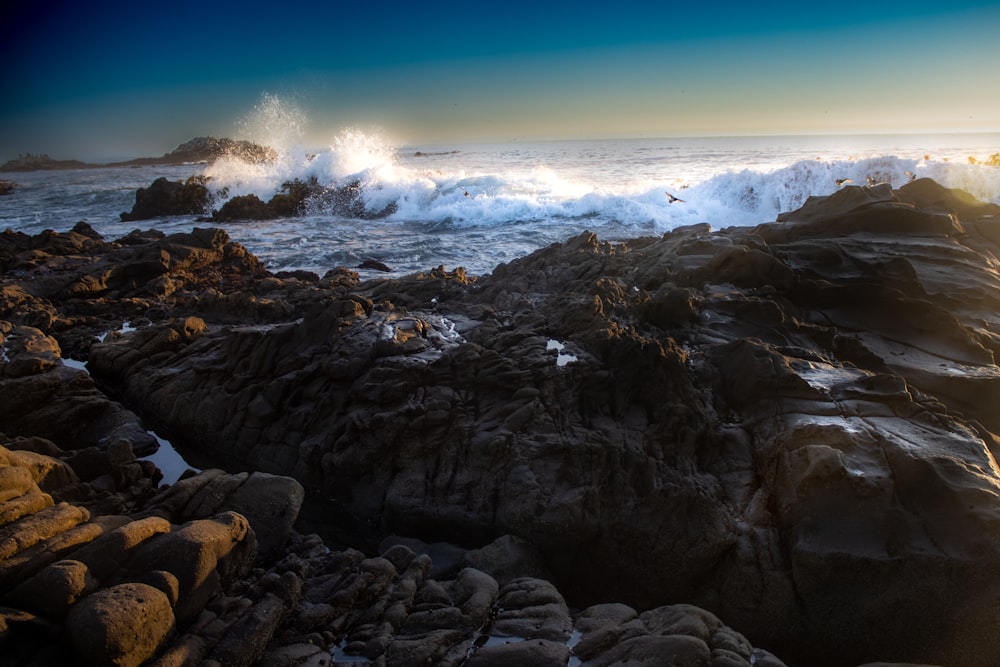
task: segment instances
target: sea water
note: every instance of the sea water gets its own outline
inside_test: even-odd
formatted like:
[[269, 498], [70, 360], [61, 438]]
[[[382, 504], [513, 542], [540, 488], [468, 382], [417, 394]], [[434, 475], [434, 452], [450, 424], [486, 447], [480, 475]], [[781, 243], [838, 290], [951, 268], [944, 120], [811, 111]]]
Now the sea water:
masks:
[[[848, 184], [887, 182], [898, 188], [913, 178], [930, 177], [948, 187], [964, 189], [983, 200], [1000, 204], [1000, 167], [981, 163], [1000, 151], [1000, 133], [911, 136], [860, 136], [667, 138], [401, 146], [378, 134], [348, 129], [336, 132], [326, 145], [307, 147], [286, 136], [250, 138], [276, 147], [277, 161], [253, 165], [227, 158], [208, 164], [8, 173], [1, 176], [19, 184], [12, 194], [0, 198], [0, 226], [33, 234], [49, 228], [64, 232], [83, 219], [110, 240], [137, 228], [185, 232], [196, 226], [221, 226], [275, 271], [301, 269], [322, 273], [337, 266], [355, 267], [365, 259], [378, 259], [398, 275], [438, 267], [464, 267], [472, 274], [485, 275], [498, 265], [589, 229], [609, 241], [663, 233], [683, 224], [708, 223], [715, 229], [773, 222], [779, 213], [800, 207], [809, 195], [827, 195]], [[215, 208], [233, 196], [252, 193], [266, 200], [291, 179], [313, 179], [332, 188], [358, 182], [367, 209], [374, 212], [394, 203], [396, 212], [382, 220], [347, 219], [316, 203], [300, 217], [256, 222], [206, 223], [191, 215], [122, 223], [119, 214], [132, 208], [137, 190], [161, 176], [180, 181], [195, 175], [207, 176]]]

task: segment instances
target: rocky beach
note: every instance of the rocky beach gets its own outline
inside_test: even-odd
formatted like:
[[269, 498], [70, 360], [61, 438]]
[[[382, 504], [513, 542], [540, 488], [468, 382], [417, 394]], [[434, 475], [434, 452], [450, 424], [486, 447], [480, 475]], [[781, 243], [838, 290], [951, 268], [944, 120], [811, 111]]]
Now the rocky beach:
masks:
[[[212, 219], [184, 234], [138, 230], [108, 239], [83, 222], [38, 234], [0, 232], [0, 665], [193, 665], [561, 665], [834, 666], [890, 663], [982, 667], [1000, 664], [1000, 412], [1000, 208], [925, 178], [903, 185], [847, 186], [763, 225], [715, 230], [703, 223], [613, 244], [588, 231], [477, 275], [444, 266], [399, 277], [361, 278], [357, 268], [272, 272]], [[195, 466], [169, 485], [147, 456], [158, 448], [150, 429], [166, 437]], [[162, 182], [167, 198], [199, 185]], [[355, 203], [349, 186], [337, 201], [349, 212]]]

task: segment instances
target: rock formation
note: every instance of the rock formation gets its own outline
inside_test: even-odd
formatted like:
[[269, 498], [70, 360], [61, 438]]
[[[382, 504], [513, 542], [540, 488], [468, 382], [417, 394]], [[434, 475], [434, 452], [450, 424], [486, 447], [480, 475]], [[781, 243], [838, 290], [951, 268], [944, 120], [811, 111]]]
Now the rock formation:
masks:
[[[260, 665], [268, 667], [338, 664], [366, 659], [380, 665], [451, 665], [568, 664], [571, 655], [597, 666], [631, 658], [638, 664], [659, 664], [670, 655], [678, 664], [783, 666], [779, 659], [749, 642], [709, 612], [687, 605], [671, 605], [641, 613], [622, 604], [600, 605], [572, 614], [560, 592], [548, 581], [511, 574], [510, 561], [502, 562], [503, 582], [468, 565], [436, 579], [431, 558], [400, 544], [389, 544], [381, 555], [370, 557], [354, 549], [331, 551], [317, 535], [299, 535], [292, 528], [304, 496], [302, 486], [292, 479], [257, 472], [231, 475], [217, 469], [188, 474], [172, 485], [156, 489], [159, 472], [149, 461], [136, 461], [127, 441], [68, 451], [41, 437], [0, 435], [0, 653], [4, 665]], [[42, 376], [56, 372], [49, 362], [60, 363], [57, 345], [13, 344], [7, 335], [1, 369]], [[489, 567], [499, 553], [519, 550], [509, 539], [468, 558]]]
[[[225, 200], [219, 209], [211, 211], [211, 215], [198, 218], [203, 222], [233, 222], [294, 217], [312, 210], [320, 210], [324, 213], [366, 220], [384, 218], [398, 210], [394, 201], [377, 211], [370, 211], [364, 202], [360, 182], [351, 182], [343, 186], [325, 187], [312, 178], [308, 181], [293, 180], [282, 184], [280, 191], [265, 202], [254, 194], [235, 196]], [[131, 211], [120, 213], [121, 221], [143, 220], [161, 216], [192, 215], [205, 212], [213, 201], [206, 185], [209, 181], [202, 177], [191, 177], [185, 183], [158, 178], [147, 188], [139, 188], [136, 193], [136, 202]]]
[[[756, 228], [690, 227], [614, 245], [586, 233], [475, 277], [441, 268], [405, 278], [361, 281], [344, 268], [322, 276], [271, 276], [218, 229], [160, 238], [95, 239], [83, 228], [42, 238], [0, 237], [0, 264], [5, 270], [0, 316], [38, 344], [5, 347], [5, 364], [34, 377], [59, 371], [57, 347], [81, 350], [98, 384], [181, 444], [228, 469], [195, 475], [155, 494], [141, 488], [117, 501], [131, 522], [162, 520], [172, 535], [188, 522], [235, 515], [269, 525], [254, 569], [192, 605], [229, 622], [221, 633], [138, 573], [154, 566], [138, 560], [113, 582], [159, 589], [125, 589], [160, 619], [174, 618], [176, 633], [143, 635], [165, 665], [187, 652], [227, 664], [325, 664], [347, 651], [381, 664], [610, 664], [614, 663], [722, 665], [781, 664], [756, 643], [804, 665], [839, 665], [886, 661], [984, 666], [1000, 663], [1000, 651], [987, 639], [1000, 622], [1000, 471], [997, 467], [1000, 330], [1000, 209], [920, 179], [900, 189], [848, 187]], [[279, 499], [288, 476], [332, 502], [349, 543], [328, 552], [317, 537], [297, 534]], [[70, 331], [96, 326], [82, 314], [127, 312], [149, 325], [84, 347]], [[254, 489], [228, 503], [201, 484]], [[72, 563], [47, 576], [86, 581], [86, 573]], [[227, 634], [250, 624], [254, 641]], [[29, 439], [34, 424], [7, 433]]]
[[119, 214], [122, 222], [148, 219], [163, 216], [201, 214], [209, 203], [209, 193], [204, 179], [195, 177], [189, 178], [186, 182], [174, 181], [162, 177], [157, 179], [147, 188], [139, 188], [136, 193], [136, 201], [131, 211]]

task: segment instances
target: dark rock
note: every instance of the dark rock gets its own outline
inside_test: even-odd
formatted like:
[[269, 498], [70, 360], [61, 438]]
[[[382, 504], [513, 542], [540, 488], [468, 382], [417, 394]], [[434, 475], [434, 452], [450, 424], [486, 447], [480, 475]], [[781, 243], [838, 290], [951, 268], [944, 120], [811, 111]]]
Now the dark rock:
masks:
[[211, 222], [227, 222], [245, 220], [266, 220], [299, 216], [311, 208], [335, 215], [368, 220], [384, 218], [398, 210], [394, 201], [377, 211], [369, 211], [363, 199], [363, 190], [360, 182], [353, 182], [343, 186], [324, 187], [314, 178], [307, 181], [294, 180], [284, 183], [278, 193], [265, 202], [254, 194], [237, 196], [230, 199], [218, 210], [212, 212]]
[[298, 280], [303, 282], [314, 283], [319, 282], [320, 278], [316, 273], [303, 270], [295, 270], [291, 271], [279, 271], [274, 274], [275, 277], [282, 280]]
[[[616, 599], [641, 609], [685, 599], [725, 618], [750, 637], [810, 664], [849, 664], [884, 658], [987, 666], [1000, 658], [979, 639], [998, 618], [994, 604], [1000, 572], [996, 469], [1000, 342], [992, 323], [1000, 306], [994, 259], [1000, 251], [988, 207], [920, 208], [886, 187], [846, 188], [783, 216], [782, 223], [712, 232], [702, 227], [625, 244], [605, 244], [589, 232], [505, 265], [477, 281], [441, 270], [397, 280], [373, 280], [271, 328], [214, 330], [147, 363], [121, 363], [142, 348], [139, 339], [120, 339], [93, 349], [96, 371], [185, 442], [198, 443], [255, 468], [295, 477], [381, 530], [480, 547], [506, 533], [535, 543], [562, 593], [578, 604]], [[662, 649], [702, 658], [712, 638], [664, 639], [622, 638], [612, 658], [644, 660]], [[574, 360], [558, 366], [547, 341], [563, 344]], [[448, 652], [407, 642], [407, 655], [444, 656]], [[749, 659], [727, 644], [718, 660]], [[940, 643], [942, 618], [950, 618], [947, 643]], [[933, 611], [913, 600], [940, 599]]]
[[895, 192], [900, 201], [910, 204], [918, 208], [936, 208], [953, 214], [962, 220], [972, 220], [985, 216], [997, 216], [1000, 212], [1000, 205], [982, 202], [966, 191], [946, 188], [931, 179], [921, 178], [906, 184]]
[[0, 196], [7, 195], [11, 194], [17, 186], [17, 184], [13, 182], [0, 179]]
[[126, 440], [136, 452], [155, 452], [156, 442], [146, 431], [136, 415], [117, 403], [110, 400], [96, 388], [92, 378], [86, 373], [59, 365], [52, 365], [13, 377], [7, 376], [0, 385], [0, 401], [7, 412], [2, 424], [3, 431], [9, 436], [35, 436], [45, 438], [65, 450], [84, 448], [91, 446], [103, 448], [118, 440]]
[[191, 177], [186, 182], [172, 181], [160, 176], [147, 188], [139, 188], [136, 193], [136, 201], [131, 211], [120, 215], [122, 221], [143, 220], [160, 216], [195, 215], [202, 212], [208, 203], [208, 190], [203, 179], [199, 177]]
[[[0, 546], [13, 548], [0, 554], [0, 595], [8, 606], [0, 610], [0, 631], [5, 658], [63, 664], [84, 661], [103, 664], [186, 664], [190, 661], [230, 665], [327, 665], [341, 650], [387, 664], [502, 664], [510, 659], [525, 664], [565, 663], [569, 659], [571, 622], [563, 599], [551, 584], [535, 579], [518, 579], [500, 590], [492, 577], [467, 567], [453, 579], [438, 581], [428, 578], [431, 560], [400, 545], [389, 550], [393, 558], [366, 558], [358, 552], [330, 552], [316, 536], [292, 535], [283, 548], [286, 556], [266, 569], [249, 570], [255, 539], [241, 516], [229, 512], [178, 527], [158, 516], [85, 518], [82, 523], [55, 524], [44, 508], [19, 518], [0, 521]], [[651, 637], [662, 633], [708, 635], [715, 659], [728, 650], [735, 656], [759, 655], [746, 640], [697, 607], [681, 607], [649, 617], [642, 630]], [[152, 502], [156, 512], [166, 509], [174, 515], [206, 511], [224, 497], [239, 499], [223, 489], [242, 478], [209, 470], [177, 484], [180, 490]], [[0, 513], [8, 516], [13, 502], [37, 489], [21, 458], [0, 448]], [[580, 613], [580, 636], [586, 641], [598, 631], [609, 633], [636, 616], [595, 609]], [[66, 639], [57, 650], [50, 644], [55, 633]], [[31, 546], [42, 528], [48, 536]]]
[[274, 149], [244, 140], [234, 140], [227, 138], [218, 139], [214, 137], [208, 136], [194, 138], [172, 150], [159, 159], [170, 163], [201, 162], [212, 161], [224, 157], [234, 158], [247, 163], [254, 164], [270, 162], [277, 159], [277, 153]]
[[550, 574], [545, 565], [544, 559], [535, 546], [523, 539], [510, 535], [504, 535], [485, 546], [465, 553], [462, 561], [465, 566], [475, 568], [489, 574], [497, 580], [499, 584], [504, 585], [515, 579], [527, 577], [538, 578], [549, 578]]
[[216, 221], [261, 220], [271, 219], [278, 216], [267, 204], [254, 194], [232, 197], [218, 210], [212, 212], [211, 220]]
[[[710, 665], [782, 665], [761, 643], [805, 664], [824, 666], [888, 660], [986, 666], [1000, 658], [986, 637], [996, 623], [1000, 570], [996, 400], [1000, 291], [995, 272], [999, 219], [986, 209], [923, 184], [909, 193], [881, 188], [845, 190], [784, 216], [781, 224], [717, 232], [701, 227], [615, 245], [585, 233], [474, 279], [456, 269], [360, 283], [352, 271], [335, 270], [316, 283], [270, 277], [216, 229], [114, 249], [86, 232], [1, 237], [0, 257], [42, 279], [4, 282], [5, 337], [32, 316], [48, 324], [4, 347], [42, 365], [1, 384], [60, 373], [44, 362], [50, 331], [81, 327], [81, 307], [114, 308], [155, 285], [173, 319], [107, 340], [89, 351], [92, 373], [176, 440], [233, 467], [293, 476], [368, 530], [419, 536], [386, 544], [380, 557], [332, 549], [290, 530], [300, 487], [285, 479], [250, 489], [254, 475], [207, 470], [155, 495], [120, 489], [144, 471], [115, 443], [93, 451], [53, 437], [79, 481], [27, 457], [1, 476], [0, 595], [26, 607], [23, 627], [59, 627], [84, 594], [140, 582], [164, 595], [178, 629], [154, 654], [162, 662], [297, 660], [280, 647], [322, 646], [323, 653], [292, 651], [308, 661], [342, 653], [391, 664], [580, 659], [590, 664], [677, 662]], [[496, 572], [435, 566], [426, 545], [452, 544], [461, 558]], [[516, 576], [531, 560], [530, 543], [554, 581]], [[37, 438], [44, 423], [7, 434]], [[112, 503], [131, 518], [97, 516]], [[256, 545], [270, 537], [269, 556], [255, 559]], [[235, 508], [259, 516], [206, 515]], [[40, 648], [30, 631], [19, 646]], [[110, 258], [131, 268], [116, 274]]]
[[177, 523], [195, 519], [209, 518], [224, 510], [237, 512], [246, 518], [257, 537], [260, 558], [267, 560], [275, 558], [288, 539], [304, 498], [303, 487], [293, 479], [261, 473], [242, 473], [235, 475], [203, 474], [176, 483], [147, 503], [155, 509], [147, 510], [145, 514], [157, 514]]
[[478, 650], [472, 655], [467, 663], [471, 667], [501, 667], [507, 665], [542, 666], [566, 664], [570, 656], [570, 650], [565, 644], [541, 639], [517, 641], [485, 647]]
[[292, 217], [302, 214], [311, 200], [322, 195], [324, 189], [314, 178], [308, 181], [293, 180], [282, 184], [281, 190], [265, 203], [254, 194], [232, 197], [218, 210], [212, 212], [211, 221], [265, 220]]
[[375, 270], [383, 272], [390, 272], [393, 270], [382, 262], [374, 259], [366, 259], [355, 268], [362, 269], [366, 269]]

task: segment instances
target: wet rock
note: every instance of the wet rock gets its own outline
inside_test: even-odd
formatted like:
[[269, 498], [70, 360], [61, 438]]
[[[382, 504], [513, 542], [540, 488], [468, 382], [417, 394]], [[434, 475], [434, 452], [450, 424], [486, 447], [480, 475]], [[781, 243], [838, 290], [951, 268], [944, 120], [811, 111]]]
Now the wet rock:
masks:
[[218, 222], [245, 220], [265, 220], [277, 217], [277, 213], [270, 208], [267, 204], [254, 194], [236, 196], [230, 199], [217, 211], [213, 211], [211, 219]]
[[282, 184], [280, 191], [265, 202], [254, 194], [236, 196], [226, 201], [220, 209], [213, 211], [210, 220], [218, 222], [249, 220], [267, 220], [301, 215], [308, 210], [314, 209], [335, 215], [368, 220], [384, 218], [398, 210], [395, 202], [388, 203], [381, 209], [375, 211], [369, 210], [363, 196], [363, 188], [359, 181], [340, 186], [325, 187], [314, 178], [307, 181], [294, 180]]

